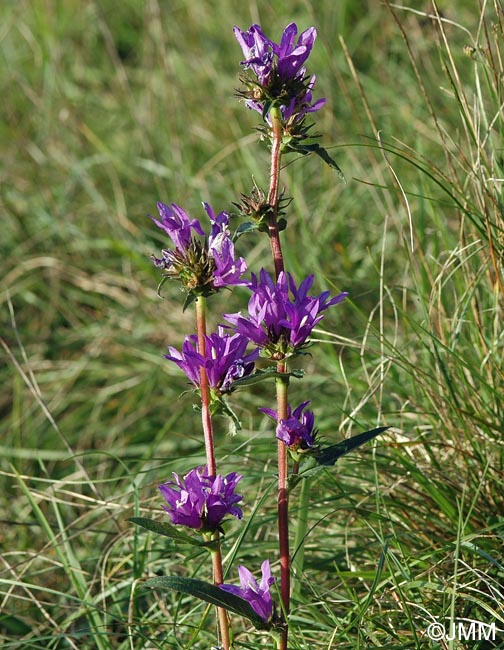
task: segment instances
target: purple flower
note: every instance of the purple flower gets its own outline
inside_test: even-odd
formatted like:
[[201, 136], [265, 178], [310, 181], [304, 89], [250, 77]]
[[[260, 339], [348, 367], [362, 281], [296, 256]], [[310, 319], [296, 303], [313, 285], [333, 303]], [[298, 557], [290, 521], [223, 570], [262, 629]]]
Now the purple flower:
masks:
[[186, 526], [203, 531], [215, 531], [219, 528], [225, 516], [229, 514], [241, 520], [242, 510], [234, 505], [242, 499], [241, 495], [235, 493], [236, 484], [244, 477], [234, 472], [229, 474], [225, 477], [218, 475], [214, 477], [209, 476], [200, 468], [192, 470], [181, 479], [176, 473], [173, 474], [175, 481], [167, 482], [158, 487], [168, 505], [162, 507], [168, 512], [173, 524]]
[[204, 204], [206, 210], [212, 223], [211, 232], [208, 238], [208, 247], [210, 254], [214, 261], [215, 265], [215, 269], [213, 275], [213, 285], [218, 288], [230, 285], [247, 285], [246, 281], [240, 279], [243, 274], [247, 271], [247, 264], [243, 258], [235, 259], [235, 252], [229, 228], [229, 214], [223, 211], [216, 216], [209, 204]]
[[296, 23], [290, 23], [285, 29], [278, 45], [266, 37], [259, 25], [254, 24], [245, 32], [235, 26], [233, 31], [238, 42], [242, 49], [245, 59], [241, 64], [246, 68], [252, 69], [261, 86], [266, 86], [271, 83], [274, 73], [283, 81], [291, 79], [303, 78], [306, 72], [303, 66], [311, 51], [317, 34], [315, 28], [311, 27], [300, 34], [297, 43], [293, 43], [298, 32]]
[[290, 122], [296, 123], [302, 120], [307, 113], [316, 112], [328, 101], [324, 98], [319, 99], [312, 103], [312, 95], [311, 91], [315, 85], [316, 77], [314, 74], [308, 83], [305, 93], [292, 98], [288, 106], [281, 106], [282, 118], [286, 124]]
[[204, 367], [206, 371], [210, 388], [222, 393], [229, 389], [231, 383], [235, 380], [249, 375], [254, 370], [254, 362], [259, 354], [258, 348], [246, 355], [246, 349], [249, 342], [248, 338], [238, 333], [232, 334], [226, 333], [223, 327], [219, 327], [217, 333], [205, 336], [205, 351], [204, 355], [197, 351], [198, 340], [196, 335], [187, 336], [183, 344], [181, 353], [173, 347], [169, 347], [170, 354], [164, 357], [174, 362], [183, 370], [189, 379], [198, 388], [200, 384], [200, 368]]
[[[314, 424], [315, 420], [313, 412], [304, 409], [310, 404], [310, 401], [303, 402], [292, 411], [289, 403], [287, 407], [287, 419], [282, 419], [277, 423], [276, 432], [276, 438], [282, 441], [291, 449], [296, 452], [306, 450], [315, 446], [315, 439], [318, 431], [314, 429]], [[267, 408], [260, 408], [261, 411], [276, 421], [278, 418], [277, 411]]]
[[200, 223], [197, 219], [190, 219], [186, 212], [179, 206], [173, 203], [169, 206], [158, 201], [157, 206], [161, 221], [152, 218], [155, 224], [166, 232], [172, 240], [178, 250], [185, 250], [189, 247], [192, 238], [191, 229], [201, 236], [205, 235]]
[[309, 275], [297, 288], [291, 275], [281, 272], [276, 284], [263, 268], [258, 279], [253, 273], [250, 286], [252, 293], [248, 306], [248, 316], [243, 316], [239, 313], [224, 315], [225, 319], [234, 326], [235, 331], [249, 338], [252, 342], [266, 350], [272, 359], [282, 359], [293, 354], [304, 347], [313, 329], [322, 319], [327, 308], [340, 302], [347, 296], [346, 291], [332, 298], [327, 290], [316, 296], [309, 296], [308, 292], [312, 286], [315, 276]]
[[[312, 92], [316, 79], [314, 74], [306, 84], [306, 70], [304, 65], [312, 50], [317, 34], [316, 29], [312, 26], [300, 34], [296, 41], [298, 29], [296, 23], [290, 23], [284, 30], [279, 45], [266, 37], [259, 25], [254, 24], [245, 32], [235, 26], [233, 31], [246, 59], [240, 63], [246, 70], [250, 70], [256, 78], [244, 76], [243, 80], [248, 90], [239, 93], [244, 97], [247, 106], [263, 115], [266, 103], [271, 102], [280, 108], [285, 126], [293, 126], [301, 122], [307, 113], [318, 111], [325, 103], [325, 98], [312, 102]], [[271, 125], [270, 115], [265, 115], [266, 121]]]
[[[188, 292], [197, 295], [209, 295], [224, 287], [232, 285], [246, 285], [247, 281], [240, 279], [247, 269], [245, 259], [236, 257], [229, 227], [229, 214], [223, 211], [216, 215], [208, 203], [203, 204], [211, 223], [210, 233], [208, 237], [197, 219], [191, 219], [181, 207], [175, 204], [169, 206], [158, 202], [158, 210], [162, 221], [153, 218], [154, 223], [168, 234], [174, 245], [173, 249], [163, 249], [161, 258], [153, 257], [154, 263], [165, 271], [167, 276], [179, 278]], [[204, 237], [203, 241], [194, 236]]]
[[248, 31], [244, 32], [236, 26], [232, 29], [246, 59], [240, 64], [247, 68], [251, 68], [262, 86], [267, 85], [273, 72], [274, 57], [273, 56], [273, 43], [264, 34], [260, 26], [254, 23]]
[[247, 601], [258, 615], [267, 623], [271, 620], [273, 613], [273, 603], [270, 591], [270, 586], [276, 581], [271, 575], [269, 560], [265, 560], [261, 565], [262, 577], [259, 585], [250, 571], [243, 566], [239, 566], [238, 570], [241, 586], [226, 584], [219, 585], [220, 588], [227, 592], [235, 595]]

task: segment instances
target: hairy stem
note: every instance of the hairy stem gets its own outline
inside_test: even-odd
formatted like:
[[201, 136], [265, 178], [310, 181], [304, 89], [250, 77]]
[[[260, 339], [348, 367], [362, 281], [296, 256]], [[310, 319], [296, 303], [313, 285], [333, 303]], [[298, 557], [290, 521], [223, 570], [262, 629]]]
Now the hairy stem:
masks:
[[[230, 650], [231, 646], [230, 635], [230, 621], [226, 609], [217, 607], [217, 612], [219, 627], [221, 638], [221, 645], [224, 650]], [[222, 557], [220, 543], [219, 544], [217, 550], [212, 553], [213, 574], [214, 584], [218, 585], [223, 583], [223, 576]], [[219, 540], [220, 535], [218, 531], [214, 535], [213, 539]]]
[[[283, 441], [278, 440], [277, 448], [278, 470], [278, 502], [277, 500], [280, 564], [280, 575], [281, 579], [280, 588], [283, 608], [285, 616], [289, 614], [290, 600], [290, 555], [289, 551], [288, 492], [288, 476], [287, 447]], [[287, 419], [287, 400], [288, 378], [279, 377], [276, 382], [277, 406], [277, 421]], [[288, 629], [286, 625], [283, 631], [280, 648], [286, 650]], [[287, 369], [285, 363], [279, 363], [277, 367], [279, 372], [286, 373]]]
[[[205, 368], [200, 367], [200, 384], [202, 415], [202, 420], [208, 475], [212, 476], [216, 476], [216, 467], [213, 436], [213, 429], [210, 408], [210, 393], [207, 374]], [[198, 348], [198, 352], [204, 357], [206, 344], [205, 338], [206, 332], [206, 301], [204, 297], [199, 296], [196, 301], [196, 317]]]
[[[210, 392], [207, 373], [204, 367], [200, 367], [200, 382], [201, 404], [202, 422], [206, 455], [207, 469], [208, 476], [216, 477], [216, 466], [213, 433], [213, 427], [210, 409]], [[196, 318], [198, 351], [203, 357], [205, 354], [206, 342], [205, 338], [206, 332], [206, 299], [200, 295], [196, 301]], [[221, 638], [222, 648], [226, 650], [230, 650], [230, 625], [226, 609], [217, 607], [217, 614]], [[223, 584], [223, 574], [221, 549], [219, 544], [216, 551], [212, 553], [213, 579], [215, 585]], [[218, 530], [212, 538], [218, 541], [220, 536]]]
[[271, 250], [273, 258], [276, 276], [278, 278], [279, 274], [284, 270], [284, 265], [277, 220], [279, 197], [279, 187], [281, 156], [282, 134], [283, 129], [282, 125], [280, 109], [276, 108], [271, 108], [270, 115], [272, 122], [272, 135], [270, 177], [270, 184], [268, 198], [268, 203], [271, 208], [269, 220], [269, 234]]
[[[273, 107], [270, 112], [272, 131], [270, 179], [268, 202], [270, 207], [269, 226], [269, 237], [276, 278], [284, 271], [284, 264], [277, 219], [278, 215], [282, 136], [283, 132], [280, 108]], [[288, 511], [288, 479], [287, 447], [282, 441], [278, 441], [277, 450], [278, 474], [278, 494], [277, 498], [279, 547], [281, 574], [281, 594], [283, 611], [285, 616], [289, 614], [290, 598], [290, 565]], [[288, 377], [279, 377], [276, 382], [277, 410], [277, 421], [287, 418], [287, 399]], [[287, 621], [279, 640], [279, 650], [287, 650], [288, 636]], [[277, 364], [278, 373], [287, 373], [286, 363], [282, 361]]]

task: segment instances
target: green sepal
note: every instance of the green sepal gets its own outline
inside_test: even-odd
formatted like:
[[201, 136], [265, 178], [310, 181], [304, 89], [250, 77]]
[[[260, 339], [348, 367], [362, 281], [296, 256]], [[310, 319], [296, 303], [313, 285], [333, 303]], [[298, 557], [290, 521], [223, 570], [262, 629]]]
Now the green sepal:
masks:
[[304, 375], [304, 371], [300, 369], [293, 370], [287, 373], [280, 373], [272, 366], [263, 370], [257, 370], [250, 375], [238, 379], [232, 382], [228, 390], [230, 392], [242, 386], [254, 385], [254, 384], [273, 378], [294, 378], [301, 379]]
[[193, 537], [182, 531], [177, 527], [171, 524], [141, 517], [132, 517], [127, 520], [157, 534], [173, 539], [173, 540], [189, 544], [195, 546], [206, 548], [210, 550], [216, 549], [218, 545], [218, 541], [215, 540], [205, 541]]
[[251, 621], [255, 628], [259, 630], [267, 630], [272, 626], [262, 619], [245, 599], [225, 591], [214, 585], [198, 579], [175, 576], [166, 576], [149, 579], [144, 584], [147, 586], [168, 589], [196, 597], [206, 602], [223, 608], [230, 612], [244, 617]]
[[390, 427], [379, 427], [372, 430], [361, 433], [335, 444], [319, 449], [316, 454], [307, 455], [306, 460], [303, 464], [299, 473], [291, 476], [289, 480], [289, 488], [293, 488], [302, 479], [313, 477], [321, 472], [326, 468], [335, 464], [338, 459], [371, 440], [388, 429]]
[[277, 223], [278, 231], [280, 232], [286, 229], [287, 225], [287, 220], [284, 218], [280, 218]]
[[336, 171], [338, 176], [343, 183], [347, 183], [345, 177], [341, 169], [332, 157], [328, 153], [326, 149], [317, 143], [306, 144], [302, 144], [298, 142], [292, 141], [286, 146], [286, 151], [300, 153], [303, 155], [307, 155], [313, 153], [317, 155], [333, 169]]
[[229, 417], [229, 432], [231, 435], [235, 435], [237, 431], [241, 431], [241, 422], [236, 414], [226, 401], [220, 396], [212, 395], [211, 404], [211, 415], [221, 415]]
[[262, 114], [262, 118], [265, 122], [266, 120], [266, 118], [269, 112], [271, 107], [272, 107], [273, 103], [271, 100], [266, 100], [264, 103], [264, 105]]
[[246, 222], [241, 224], [236, 230], [232, 241], [236, 241], [237, 238], [242, 235], [253, 231], [259, 229], [260, 225], [260, 222]]
[[182, 309], [183, 313], [193, 302], [195, 302], [198, 297], [195, 293], [191, 291], [192, 292], [188, 292], [184, 301]]

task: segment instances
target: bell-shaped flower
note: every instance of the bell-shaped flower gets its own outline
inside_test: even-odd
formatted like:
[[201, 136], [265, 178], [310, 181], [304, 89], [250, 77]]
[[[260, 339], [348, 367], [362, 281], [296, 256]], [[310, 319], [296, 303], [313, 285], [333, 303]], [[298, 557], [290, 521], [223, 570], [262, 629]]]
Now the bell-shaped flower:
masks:
[[254, 24], [246, 32], [234, 26], [235, 37], [242, 49], [245, 59], [240, 63], [249, 74], [242, 77], [247, 89], [239, 92], [248, 107], [260, 113], [271, 126], [271, 121], [266, 106], [273, 105], [280, 108], [285, 130], [294, 133], [292, 128], [302, 122], [307, 113], [318, 111], [325, 103], [325, 98], [312, 102], [312, 92], [316, 78], [314, 74], [307, 83], [305, 64], [312, 50], [317, 34], [316, 29], [311, 27], [301, 33], [297, 39], [298, 29], [296, 23], [291, 23], [284, 29], [279, 45], [267, 38], [259, 25]]
[[210, 234], [206, 234], [199, 220], [193, 219], [179, 206], [175, 204], [169, 206], [158, 202], [158, 209], [161, 219], [153, 219], [154, 223], [166, 232], [174, 244], [174, 248], [163, 249], [161, 258], [153, 257], [154, 264], [165, 271], [165, 277], [177, 278], [181, 281], [186, 291], [196, 297], [200, 295], [208, 296], [226, 286], [249, 284], [241, 278], [248, 269], [244, 258], [235, 256], [235, 251], [229, 227], [229, 214], [223, 211], [216, 215], [208, 203], [203, 204], [211, 224]]
[[240, 580], [240, 586], [228, 584], [222, 584], [218, 586], [226, 592], [236, 595], [247, 601], [258, 615], [266, 623], [271, 621], [273, 614], [273, 601], [271, 596], [270, 589], [275, 580], [271, 575], [269, 560], [265, 560], [261, 566], [262, 576], [259, 584], [251, 572], [245, 566], [238, 566], [238, 572]]
[[169, 354], [164, 357], [174, 362], [183, 370], [189, 379], [197, 388], [200, 384], [200, 368], [205, 368], [210, 388], [219, 394], [228, 391], [233, 381], [251, 374], [254, 368], [254, 362], [260, 354], [258, 348], [249, 353], [245, 353], [250, 339], [239, 333], [230, 334], [221, 325], [216, 332], [205, 336], [205, 350], [203, 355], [198, 350], [198, 339], [196, 335], [186, 336], [181, 353], [174, 347], [169, 346]]
[[234, 472], [226, 476], [218, 475], [214, 477], [208, 476], [205, 470], [198, 468], [192, 470], [181, 479], [175, 472], [173, 475], [175, 480], [158, 486], [167, 504], [162, 507], [168, 512], [173, 524], [185, 526], [206, 532], [212, 532], [220, 529], [224, 517], [229, 514], [239, 519], [242, 517], [242, 511], [236, 505], [243, 497], [235, 492], [237, 483], [244, 477]]
[[191, 229], [201, 236], [206, 236], [198, 219], [191, 219], [181, 207], [175, 204], [167, 205], [161, 202], [157, 203], [158, 210], [161, 220], [153, 218], [155, 224], [166, 232], [175, 245], [175, 249], [185, 250], [189, 247], [192, 237]]
[[253, 274], [249, 287], [253, 293], [248, 304], [248, 316], [240, 313], [225, 314], [224, 318], [233, 326], [235, 331], [250, 339], [253, 343], [264, 349], [265, 355], [272, 359], [280, 360], [296, 353], [305, 347], [313, 329], [325, 317], [323, 312], [330, 307], [339, 303], [348, 295], [345, 291], [332, 298], [327, 290], [316, 296], [307, 295], [314, 282], [314, 276], [310, 275], [297, 287], [291, 275], [287, 273], [281, 272], [276, 283], [263, 268], [258, 278]]
[[276, 438], [285, 443], [289, 450], [297, 454], [301, 454], [314, 448], [316, 438], [318, 431], [314, 428], [315, 420], [313, 412], [309, 410], [305, 410], [311, 401], [304, 401], [292, 411], [291, 404], [287, 404], [287, 418], [278, 421], [277, 410], [266, 408], [258, 409], [277, 422], [276, 431]]

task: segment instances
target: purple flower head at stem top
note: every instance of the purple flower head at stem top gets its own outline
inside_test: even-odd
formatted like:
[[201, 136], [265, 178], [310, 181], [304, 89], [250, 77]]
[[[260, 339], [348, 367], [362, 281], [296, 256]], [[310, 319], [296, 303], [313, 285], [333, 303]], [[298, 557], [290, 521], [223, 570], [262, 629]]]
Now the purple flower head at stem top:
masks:
[[204, 367], [206, 371], [210, 388], [219, 394], [227, 391], [234, 380], [248, 376], [254, 370], [254, 362], [259, 354], [258, 348], [246, 355], [246, 349], [249, 342], [248, 338], [238, 333], [232, 334], [227, 333], [223, 327], [219, 326], [218, 332], [205, 336], [205, 355], [198, 353], [198, 339], [196, 335], [186, 336], [181, 352], [170, 346], [169, 354], [164, 357], [176, 363], [185, 373], [189, 379], [198, 388], [200, 384], [200, 368]]
[[248, 284], [240, 277], [248, 270], [244, 258], [235, 258], [235, 251], [229, 227], [229, 214], [223, 211], [216, 215], [208, 203], [203, 204], [211, 224], [210, 234], [207, 236], [198, 219], [191, 219], [181, 207], [175, 204], [169, 206], [159, 202], [158, 209], [161, 220], [153, 219], [154, 223], [168, 234], [175, 248], [162, 250], [162, 258], [153, 257], [154, 264], [165, 271], [166, 277], [177, 277], [189, 293], [197, 295], [209, 295], [226, 286]]
[[280, 108], [285, 123], [297, 123], [309, 112], [318, 111], [327, 100], [321, 99], [312, 104], [312, 91], [317, 77], [313, 76], [307, 85], [306, 80], [306, 70], [304, 65], [312, 50], [317, 34], [316, 29], [311, 27], [301, 33], [296, 41], [298, 30], [296, 23], [290, 23], [284, 30], [279, 45], [266, 37], [259, 25], [254, 24], [245, 32], [235, 26], [234, 31], [237, 40], [242, 49], [245, 59], [240, 63], [244, 68], [252, 72], [253, 77], [243, 77], [247, 90], [240, 93], [245, 99], [248, 107], [264, 115], [265, 102], [271, 102]]
[[212, 532], [218, 530], [225, 516], [229, 514], [241, 520], [242, 512], [235, 504], [242, 499], [241, 495], [235, 493], [235, 489], [242, 476], [234, 472], [224, 477], [220, 475], [213, 477], [207, 475], [205, 470], [198, 468], [192, 470], [181, 479], [176, 473], [172, 474], [176, 480], [159, 485], [159, 489], [168, 505], [162, 507], [168, 512], [173, 524], [182, 525], [207, 532]]
[[247, 601], [258, 615], [267, 623], [271, 621], [273, 614], [273, 603], [270, 591], [270, 586], [276, 581], [271, 575], [269, 560], [265, 560], [261, 565], [262, 577], [259, 585], [250, 571], [243, 566], [238, 566], [238, 571], [241, 585], [239, 587], [234, 585], [224, 584], [219, 585], [220, 588]]
[[[310, 401], [303, 402], [292, 411], [290, 404], [287, 405], [287, 419], [282, 419], [277, 423], [276, 432], [276, 438], [284, 442], [289, 449], [297, 453], [302, 453], [314, 447], [316, 437], [318, 432], [314, 427], [315, 418], [313, 412], [304, 409], [310, 404]], [[267, 408], [260, 408], [261, 411], [276, 421], [278, 420], [277, 411]]]
[[285, 29], [278, 45], [266, 37], [259, 25], [254, 24], [245, 32], [235, 26], [234, 31], [237, 40], [242, 49], [245, 59], [241, 64], [246, 68], [251, 68], [261, 85], [266, 86], [271, 83], [272, 77], [275, 73], [281, 80], [286, 81], [290, 79], [303, 78], [306, 71], [303, 66], [311, 51], [317, 35], [316, 30], [313, 26], [301, 33], [296, 44], [297, 27], [296, 23], [290, 23]]
[[263, 348], [271, 359], [280, 360], [293, 354], [305, 347], [312, 330], [323, 318], [325, 309], [340, 302], [347, 296], [346, 291], [332, 298], [327, 290], [316, 296], [307, 295], [314, 281], [314, 275], [309, 275], [297, 288], [291, 275], [281, 272], [276, 284], [266, 271], [262, 268], [259, 278], [253, 274], [249, 288], [253, 291], [248, 306], [248, 316], [242, 316], [241, 312], [233, 314], [224, 314], [225, 319], [234, 327], [235, 331], [249, 338], [251, 342]]

